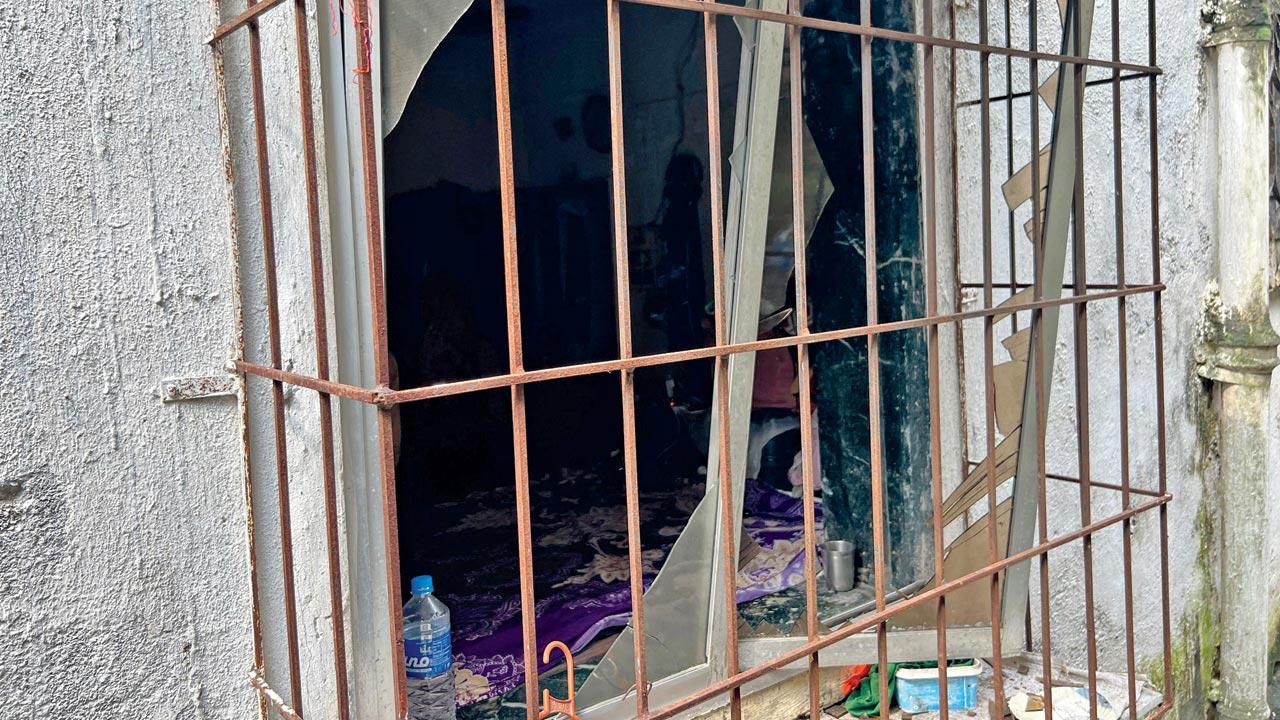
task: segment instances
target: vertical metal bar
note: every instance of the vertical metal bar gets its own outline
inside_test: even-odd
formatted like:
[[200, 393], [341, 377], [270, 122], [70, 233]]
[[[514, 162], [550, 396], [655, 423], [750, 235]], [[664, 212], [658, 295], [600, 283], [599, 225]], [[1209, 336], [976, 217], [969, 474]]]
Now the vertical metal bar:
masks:
[[[726, 675], [730, 677], [739, 671], [736, 594], [736, 547], [732, 465], [730, 456], [728, 356], [716, 355], [714, 366], [718, 421], [718, 455], [722, 566], [725, 601], [724, 618], [725, 625]], [[715, 344], [721, 346], [727, 344], [725, 263], [720, 184], [719, 131], [718, 122], [713, 126], [709, 117], [709, 133], [714, 133], [716, 156], [708, 158], [711, 167], [712, 247], [714, 314], [713, 320]], [[729, 704], [731, 720], [741, 720], [741, 690], [736, 686], [730, 690]], [[704, 12], [704, 32], [709, 24], [714, 37], [714, 17]], [[707, 62], [709, 67], [716, 62], [709, 47]], [[708, 103], [710, 108], [710, 76], [708, 82]]]
[[[737, 555], [735, 531], [736, 521], [734, 502], [732, 465], [730, 455], [728, 357], [721, 355], [715, 359], [715, 371], [718, 400], [719, 489], [720, 493], [722, 569], [725, 592], [725, 609], [726, 674], [730, 677], [739, 671], [736, 593], [736, 561]], [[713, 259], [718, 277], [714, 283], [716, 298], [716, 332], [718, 345], [724, 344], [725, 323], [723, 318], [724, 306], [723, 250]], [[733, 687], [730, 693], [730, 720], [742, 720], [740, 687]]]
[[[377, 127], [373, 104], [373, 84], [375, 76], [369, 67], [372, 54], [369, 5], [368, 0], [352, 0], [353, 6], [357, 57], [361, 59], [355, 74], [359, 103], [361, 166], [363, 179], [365, 234], [369, 284], [373, 358], [376, 384], [381, 388], [390, 388], [390, 364], [381, 219], [381, 187], [377, 156]], [[386, 577], [388, 629], [390, 644], [395, 717], [402, 720], [408, 716], [406, 677], [402, 659], [404, 655], [401, 610], [400, 568], [395, 473], [394, 442], [391, 407], [379, 407], [377, 419], [379, 467], [381, 474], [383, 540], [386, 551]]]
[[[865, 292], [866, 296], [866, 322], [869, 327], [878, 324], [878, 309], [874, 113], [874, 69], [871, 37], [864, 35], [860, 37], [861, 118], [863, 167]], [[883, 611], [885, 607], [886, 563], [884, 546], [886, 541], [883, 478], [883, 460], [879, 358], [879, 333], [867, 335], [868, 351], [868, 396], [873, 556], [876, 611]], [[877, 625], [877, 641], [880, 694], [880, 717], [884, 720], [889, 718], [887, 622], [882, 619]], [[861, 0], [859, 20], [864, 27], [872, 27], [871, 0]]]
[[[1121, 500], [1123, 510], [1130, 507], [1130, 470], [1128, 372], [1127, 298], [1121, 295], [1117, 301], [1117, 342]], [[1126, 287], [1124, 225], [1124, 189], [1120, 71], [1113, 68], [1112, 76], [1113, 176], [1115, 211], [1116, 283], [1119, 290]], [[1127, 517], [1121, 524], [1123, 569], [1128, 708], [1137, 708], [1137, 693], [1133, 585], [1131, 519]], [[1119, 0], [1111, 0], [1111, 59], [1118, 61], [1121, 54]]]
[[[957, 67], [957, 50], [951, 46], [948, 50], [948, 116], [951, 120], [951, 130], [949, 140], [950, 172], [950, 206], [954, 217], [959, 210], [959, 141], [955, 120], [958, 108]], [[960, 422], [958, 446], [961, 453], [961, 467], [967, 469], [971, 467], [968, 426], [968, 422]], [[964, 327], [962, 323], [956, 326], [956, 353], [957, 363], [963, 375], [965, 352]], [[947, 3], [948, 39], [955, 40], [957, 35], [956, 7], [954, 2]], [[951, 225], [951, 243], [953, 258], [961, 257], [960, 223], [953, 221]], [[968, 418], [968, 406], [967, 393], [959, 392], [959, 417]], [[953, 288], [956, 298], [962, 297], [961, 275], [957, 265]], [[960, 517], [962, 526], [967, 529], [969, 525], [969, 514], [966, 510]]]
[[[607, 7], [607, 29], [609, 90], [610, 104], [613, 220], [618, 336], [620, 358], [627, 359], [633, 356], [628, 237], [621, 57], [620, 42], [620, 8], [617, 0], [609, 0]], [[646, 640], [643, 601], [644, 590], [636, 448], [634, 369], [623, 369], [620, 374], [620, 387], [622, 404], [629, 578], [632, 607], [631, 621], [634, 658], [637, 716], [643, 717], [648, 712], [648, 685], [645, 657]]]
[[[1081, 524], [1087, 526], [1092, 522], [1089, 412], [1087, 302], [1073, 304], [1078, 466], [1080, 481]], [[1072, 275], [1075, 294], [1087, 293], [1086, 238], [1086, 210], [1084, 201], [1083, 100], [1085, 66], [1076, 62], [1072, 66], [1072, 80], [1075, 84], [1074, 107], [1060, 108], [1058, 112], [1075, 112], [1076, 130], [1074, 136], [1075, 170], [1072, 215]], [[1097, 718], [1097, 646], [1094, 603], [1093, 570], [1093, 535], [1087, 532], [1082, 539], [1088, 680], [1090, 716]], [[1072, 5], [1072, 33], [1076, 39], [1075, 46], [1080, 49], [1083, 27], [1080, 5]]]
[[[805, 225], [803, 88], [801, 31], [799, 26], [791, 25], [787, 27], [788, 41], [793, 250], [794, 254], [797, 335], [803, 337], [809, 333], [807, 274], [807, 229]], [[817, 640], [819, 631], [817, 574], [815, 487], [815, 469], [813, 465], [814, 439], [811, 366], [808, 343], [796, 347], [797, 359], [801, 445], [801, 459], [805, 568], [805, 601], [806, 636], [809, 641]], [[819, 684], [819, 656], [816, 651], [808, 657], [808, 672], [810, 719], [821, 718]], [[788, 0], [788, 12], [797, 15], [803, 14], [799, 0]]]
[[[926, 275], [926, 316], [937, 317], [940, 280], [938, 276], [936, 181], [935, 59], [933, 45], [923, 44], [921, 48], [923, 59], [923, 136], [924, 144], [923, 193]], [[940, 408], [940, 357], [938, 324], [927, 325], [928, 387], [933, 545], [935, 586], [945, 582], [943, 507], [942, 454]], [[939, 677], [939, 720], [949, 720], [947, 647], [946, 596], [941, 594], [938, 599], [936, 614], [937, 654]], [[922, 32], [926, 35], [933, 35], [933, 0], [922, 0]], [[957, 324], [957, 332], [962, 332], [962, 324]]]
[[[314, 327], [316, 335], [316, 372], [321, 381], [330, 379], [326, 302], [324, 283], [325, 279], [318, 196], [318, 175], [309, 42], [306, 13], [306, 0], [294, 0], [294, 19], [299, 81], [299, 94], [311, 269], [311, 281]], [[322, 392], [318, 394], [327, 558], [337, 714], [340, 720], [349, 718], [349, 690], [346, 666], [345, 631], [338, 529], [335, 461], [331, 394]]]
[[[254, 511], [253, 457], [250, 452], [249, 421], [249, 400], [246, 375], [240, 372], [237, 376], [238, 406], [241, 417], [240, 437], [244, 463], [243, 486], [244, 513], [250, 596], [250, 620], [253, 661], [256, 674], [265, 674], [262, 622], [260, 608], [260, 581], [257, 563], [258, 558]], [[227, 197], [231, 243], [232, 272], [234, 276], [236, 337], [235, 353], [238, 360], [245, 361], [244, 313], [239, 225], [234, 186], [234, 165], [231, 152], [230, 121], [227, 101], [224, 52], [223, 43], [212, 43], [214, 72], [217, 82], [219, 124], [222, 143], [221, 158], [227, 181]], [[266, 697], [258, 693], [258, 718], [266, 720], [268, 704]], [[213, 0], [214, 19], [217, 23], [222, 17], [222, 0]]]
[[723, 292], [722, 266], [723, 262], [724, 220], [723, 175], [720, 99], [720, 86], [718, 62], [718, 35], [715, 15], [705, 11], [702, 15], [704, 39], [705, 78], [707, 87], [708, 145], [708, 173], [710, 222], [713, 263], [713, 272], [715, 319], [715, 342], [720, 345], [724, 342], [722, 322], [720, 315]]
[[[1006, 150], [1006, 173], [1011, 177], [1014, 173], [1014, 135], [1013, 131], [1014, 115], [1012, 72], [1012, 55], [1005, 55], [1005, 96], [1006, 124], [1005, 128]], [[1010, 295], [1017, 293], [1017, 236], [1014, 210], [1010, 208], [1007, 213], [1008, 269], [1009, 267], [1008, 288]], [[1006, 47], [1013, 48], [1010, 0], [1005, 0], [1003, 8], [1003, 32]], [[1012, 332], [1018, 332], [1018, 316], [1014, 312], [1010, 317]], [[1030, 615], [1028, 603], [1027, 619], [1029, 623]], [[1039, 159], [1033, 155], [1033, 163]], [[1036, 147], [1033, 143], [1033, 154]]]
[[[715, 14], [703, 12], [703, 21], [708, 120], [708, 153], [714, 305], [713, 320], [715, 344], [719, 346], [727, 343], [726, 314], [723, 209], [718, 57], [718, 40]], [[722, 533], [723, 581], [725, 588], [725, 619], [726, 675], [737, 674], [739, 665], [736, 594], [736, 554], [735, 521], [732, 485], [732, 463], [730, 458], [728, 356], [716, 356], [714, 366], [718, 421], [718, 478]], [[730, 718], [741, 720], [741, 688], [735, 687], [729, 693]]]
[[[1042, 545], [1048, 538], [1046, 462], [1047, 412], [1045, 402], [1047, 395], [1044, 385], [1044, 342], [1040, 339], [1044, 332], [1043, 310], [1037, 307], [1031, 313], [1031, 342], [1033, 363], [1035, 402], [1038, 414], [1036, 439], [1038, 536]], [[1033, 299], [1038, 302], [1044, 299], [1043, 273], [1044, 257], [1044, 221], [1040, 190], [1041, 184], [1039, 158], [1040, 136], [1040, 96], [1035, 90], [1039, 83], [1038, 59], [1032, 58], [1029, 62], [1030, 143], [1032, 188]], [[1049, 554], [1047, 550], [1038, 557], [1042, 680], [1042, 688], [1052, 688], [1052, 661]], [[1038, 13], [1037, 0], [1029, 0], [1028, 48], [1038, 51]], [[1044, 720], [1053, 720], [1052, 692], [1044, 692]]]
[[[264, 264], [264, 279], [268, 318], [268, 339], [271, 367], [280, 368], [282, 364], [273, 216], [261, 54], [260, 28], [254, 21], [247, 26], [257, 171]], [[291, 521], [289, 505], [289, 480], [283, 390], [283, 382], [273, 380], [271, 389], [282, 566], [282, 585], [292, 706], [301, 712], [302, 701]], [[249, 6], [255, 4], [257, 0], [249, 0]]]
[[[720, 505], [722, 531], [721, 543], [723, 574], [722, 581], [725, 587], [725, 616], [726, 672], [729, 677], [739, 671], [739, 658], [737, 628], [736, 585], [736, 539], [734, 531], [736, 524], [733, 491], [733, 478], [730, 460], [729, 406], [728, 401], [728, 356], [717, 356], [715, 363], [716, 382], [720, 390], [717, 404], [720, 420], [718, 424]], [[741, 720], [741, 689], [735, 686], [730, 692], [730, 716], [732, 720]], [[717, 297], [723, 296], [723, 277], [720, 282]], [[724, 263], [722, 256], [716, 267]], [[723, 320], [717, 320], [718, 324], [723, 325]]]
[[[509, 363], [511, 372], [523, 372], [523, 363], [516, 222], [514, 165], [505, 8], [505, 0], [491, 0], [492, 30], [499, 165], [499, 187], [502, 221], [504, 275]], [[524, 385], [511, 385], [511, 398], [515, 468], [515, 482], [522, 635], [527, 719], [536, 720], [539, 709], [538, 689], [539, 685], [536, 627], [536, 605], [532, 556], [531, 508], [527, 451], [527, 424]]]
[[[1151, 242], [1152, 264], [1152, 284], [1162, 283], [1160, 248], [1158, 133], [1158, 113], [1156, 75], [1150, 75], [1148, 82]], [[1163, 494], [1167, 492], [1167, 441], [1165, 417], [1163, 318], [1162, 313], [1163, 291], [1158, 290], [1153, 293], [1155, 386], [1158, 457], [1158, 491]], [[1162, 639], [1164, 680], [1163, 697], [1166, 704], [1174, 703], [1170, 606], [1168, 539], [1168, 508], [1162, 504], [1159, 511], [1161, 574]], [[1148, 41], [1148, 62], [1154, 67], [1157, 60], [1156, 24], [1156, 0], [1148, 0], [1147, 9]]]
[[[979, 54], [981, 107], [980, 134], [982, 162], [981, 175], [981, 203], [983, 254], [983, 294], [985, 307], [993, 307], [992, 247], [991, 166], [990, 95], [990, 53], [985, 51]], [[996, 445], [994, 367], [994, 316], [988, 314], [984, 319], [984, 384], [986, 464], [987, 508], [987, 529], [989, 561], [995, 563], [1000, 557], [997, 516], [997, 501], [994, 457]], [[1003, 698], [1000, 574], [992, 574], [989, 579], [992, 644], [992, 659], [995, 690], [990, 711], [992, 720], [1003, 718], [1002, 704]], [[988, 0], [979, 0], [979, 35], [981, 44], [988, 44], [989, 13]]]

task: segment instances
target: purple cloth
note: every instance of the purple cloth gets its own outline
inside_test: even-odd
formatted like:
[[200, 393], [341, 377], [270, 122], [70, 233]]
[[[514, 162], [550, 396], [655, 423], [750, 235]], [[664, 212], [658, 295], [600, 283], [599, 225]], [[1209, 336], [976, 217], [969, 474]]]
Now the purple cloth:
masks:
[[[414, 573], [432, 573], [438, 593], [452, 611], [454, 663], [461, 706], [508, 692], [524, 683], [519, 583], [513, 491], [474, 494], [461, 502], [437, 504], [420, 519], [431, 527], [427, 548], [437, 554], [412, 560]], [[613, 473], [602, 474], [564, 471], [559, 479], [545, 478], [533, 484], [532, 513], [537, 634], [539, 649], [551, 640], [562, 640], [576, 652], [587, 646], [602, 630], [627, 624], [631, 609], [622, 479]], [[744, 503], [744, 528], [762, 549], [740, 568], [736, 600], [741, 603], [794, 586], [803, 580], [803, 526], [801, 501], [749, 481]], [[649, 585], [703, 494], [702, 483], [682, 483], [660, 491], [641, 492], [641, 536], [645, 586]]]

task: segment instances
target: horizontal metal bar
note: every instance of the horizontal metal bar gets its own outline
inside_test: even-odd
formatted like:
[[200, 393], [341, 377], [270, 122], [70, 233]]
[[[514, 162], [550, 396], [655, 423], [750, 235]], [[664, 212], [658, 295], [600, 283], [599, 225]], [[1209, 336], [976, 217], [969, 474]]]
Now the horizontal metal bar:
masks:
[[[1119, 491], [1124, 491], [1125, 489], [1122, 485], [1090, 479], [1089, 483], [1091, 487]], [[1081, 478], [1059, 474], [1049, 473], [1045, 473], [1044, 476], [1049, 479], [1077, 484], [1082, 482]], [[1127, 492], [1148, 497], [1160, 497], [1161, 493], [1156, 490], [1149, 490], [1130, 486]], [[971, 468], [978, 467], [981, 463], [970, 460], [968, 463]]]
[[[1114, 85], [1116, 80], [1125, 81], [1149, 77], [1149, 74], [1143, 73], [1133, 73], [1135, 74], [1122, 75], [1117, 78], [1109, 76], [1103, 79], [1092, 80], [1085, 83], [1086, 87], [1090, 87], [1098, 85]], [[1022, 91], [1017, 93], [989, 97], [987, 102], [994, 102], [1007, 100], [1024, 98], [1032, 94], [1027, 91]], [[957, 103], [956, 108], [958, 109], [981, 105], [981, 99], [977, 99]]]
[[266, 681], [256, 669], [248, 674], [248, 681], [260, 694], [268, 700], [279, 714], [287, 720], [303, 720], [302, 716], [291, 707]]
[[355, 400], [369, 404], [378, 404], [380, 395], [377, 391], [331, 381], [324, 380], [301, 374], [234, 359], [230, 364], [230, 368], [237, 371], [266, 378], [288, 384], [313, 390], [322, 393]]
[[743, 353], [827, 342], [965, 321], [993, 315], [1002, 315], [1028, 310], [1093, 302], [1134, 295], [1157, 293], [1167, 289], [1163, 283], [1136, 285], [1096, 293], [1075, 295], [996, 307], [986, 307], [960, 312], [837, 330], [639, 356], [628, 358], [518, 372], [402, 390], [371, 389], [335, 382], [239, 360], [230, 362], [231, 369], [323, 393], [384, 407], [409, 402], [539, 382], [669, 364]]
[[1158, 292], [1166, 289], [1163, 284], [1134, 285], [1127, 288], [1091, 294], [1074, 295], [991, 308], [982, 308], [955, 313], [821, 332], [641, 356], [630, 358], [520, 372], [382, 393], [376, 398], [379, 403], [394, 404], [530, 383], [723, 356], [874, 335], [1021, 311], [1104, 300], [1123, 296]]
[[[887, 637], [891, 655], [895, 662], [937, 660], [937, 631], [933, 629], [923, 630], [909, 630], [891, 629]], [[822, 667], [834, 667], [877, 662], [877, 636], [868, 632], [855, 635], [821, 651], [819, 661]], [[989, 626], [950, 628], [946, 631], [949, 657], [989, 657], [991, 652], [991, 630]], [[802, 636], [745, 639], [741, 640], [741, 661], [744, 666], [753, 666], [797, 647], [806, 639]], [[805, 658], [781, 669], [802, 669], [808, 666]]]
[[1159, 67], [1110, 61], [1102, 59], [1041, 52], [892, 30], [872, 26], [754, 9], [740, 6], [697, 0], [621, 0], [634, 4], [742, 17], [875, 38], [998, 55], [1131, 71], [1148, 77], [1163, 74]]
[[[1121, 485], [1089, 479], [1089, 485], [1094, 488], [1099, 488], [1117, 491], [1123, 491], [1124, 489]], [[1045, 477], [1053, 480], [1077, 484], [1084, 482], [1079, 478], [1063, 475], [1046, 473]], [[1155, 490], [1148, 490], [1130, 486], [1127, 492], [1148, 497], [1160, 497], [1160, 492]]]
[[963, 587], [1075, 541], [1130, 518], [1161, 507], [1169, 502], [1173, 496], [1167, 493], [1157, 498], [1133, 507], [997, 561], [954, 580], [945, 582], [930, 590], [893, 605], [811, 642], [807, 642], [766, 662], [727, 678], [644, 716], [639, 720], [661, 720], [672, 717], [779, 668], [783, 667], [888, 620], [895, 615], [923, 604], [934, 602], [939, 598]]
[[1147, 716], [1142, 720], [1160, 720], [1172, 710], [1172, 704], [1167, 698], [1159, 705]]
[[[1011, 288], [1020, 290], [1034, 287], [1033, 283], [1016, 281], [993, 280], [992, 284], [993, 290], [1007, 290]], [[1086, 290], [1113, 290], [1137, 287], [1137, 285], [1130, 283], [1123, 285], [1112, 283], [1085, 283]], [[959, 284], [961, 289], [983, 289], [987, 285], [983, 282], [964, 281]], [[1065, 290], [1075, 290], [1077, 285], [1065, 283], [1061, 286]]]
[[204, 43], [213, 44], [221, 40], [235, 31], [250, 24], [259, 16], [271, 9], [284, 3], [286, 0], [261, 0], [261, 2], [251, 5], [234, 18], [218, 26], [213, 33]]
[[[876, 600], [869, 600], [861, 604], [838, 612], [832, 616], [820, 618], [823, 624], [830, 627], [860, 615], [875, 608]], [[885, 602], [893, 602], [909, 596], [928, 583], [928, 579], [920, 579], [904, 587], [887, 592], [884, 597]]]

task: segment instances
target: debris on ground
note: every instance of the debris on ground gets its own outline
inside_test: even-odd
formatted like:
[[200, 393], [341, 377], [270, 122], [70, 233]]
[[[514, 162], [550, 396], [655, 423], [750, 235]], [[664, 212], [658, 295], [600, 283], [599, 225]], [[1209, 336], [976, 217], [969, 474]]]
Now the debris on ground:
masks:
[[[1045, 693], [1041, 657], [1032, 653], [1022, 653], [1005, 658], [1002, 665], [1003, 689], [1006, 700], [1003, 704], [1003, 716], [1017, 720], [1044, 720]], [[1160, 706], [1161, 695], [1145, 675], [1135, 675], [1137, 713], [1130, 715], [1128, 704], [1128, 679], [1125, 674], [1098, 671], [1096, 677], [1098, 700], [1097, 720], [1143, 720]], [[1054, 720], [1091, 720], [1087, 672], [1055, 663], [1050, 699]], [[949, 711], [949, 717], [966, 720], [988, 716], [994, 704], [994, 669], [986, 660], [977, 660], [977, 666], [981, 668], [976, 709]], [[861, 688], [855, 688], [853, 694], [824, 710], [822, 720], [850, 720], [851, 716], [846, 704]], [[894, 720], [941, 720], [939, 711], [911, 714], [894, 705], [889, 716]], [[873, 669], [860, 684], [864, 684], [874, 678], [878, 685], [878, 674]]]

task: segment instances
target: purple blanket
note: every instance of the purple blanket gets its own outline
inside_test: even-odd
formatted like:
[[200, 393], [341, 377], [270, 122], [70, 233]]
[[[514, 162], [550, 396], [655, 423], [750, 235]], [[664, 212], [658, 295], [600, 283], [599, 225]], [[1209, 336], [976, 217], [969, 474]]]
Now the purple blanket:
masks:
[[[427, 567], [413, 570], [433, 574], [437, 591], [452, 611], [454, 659], [460, 706], [508, 692], [523, 683], [522, 641], [513, 490], [475, 494], [461, 502], [435, 505], [424, 519], [433, 528], [428, 546], [437, 552]], [[620, 474], [564, 471], [559, 479], [545, 478], [533, 484], [532, 513], [537, 634], [539, 647], [559, 639], [578, 652], [605, 629], [626, 625], [630, 614], [624, 495]], [[745, 499], [744, 528], [760, 547], [740, 569], [736, 599], [742, 603], [803, 582], [802, 502], [749, 481]], [[661, 491], [642, 492], [641, 508], [644, 579], [647, 588], [704, 492], [702, 483], [677, 483]]]

